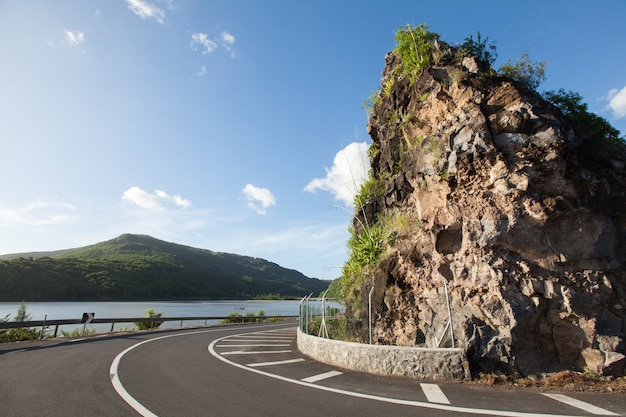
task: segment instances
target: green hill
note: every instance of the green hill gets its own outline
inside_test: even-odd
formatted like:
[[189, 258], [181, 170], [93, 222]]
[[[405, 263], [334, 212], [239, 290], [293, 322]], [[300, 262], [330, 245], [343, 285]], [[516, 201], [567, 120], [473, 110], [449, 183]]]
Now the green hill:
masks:
[[211, 251], [167, 242], [143, 235], [124, 234], [112, 240], [80, 248], [54, 252], [47, 256], [43, 252], [31, 257], [27, 254], [6, 256], [0, 263], [0, 301], [73, 300], [143, 300], [176, 299], [255, 298], [264, 296], [285, 297], [300, 297], [313, 293], [317, 294], [329, 287], [328, 282], [308, 277], [297, 271], [285, 268], [263, 259]]

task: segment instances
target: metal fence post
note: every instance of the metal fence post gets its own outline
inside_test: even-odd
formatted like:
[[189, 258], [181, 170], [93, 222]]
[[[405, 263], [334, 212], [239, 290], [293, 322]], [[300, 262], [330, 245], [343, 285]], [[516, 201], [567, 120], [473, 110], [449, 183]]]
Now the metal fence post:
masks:
[[448, 319], [449, 323], [452, 347], [453, 349], [455, 346], [453, 327], [449, 297], [448, 290], [447, 282], [444, 278], [444, 283], [446, 298], [447, 307], [448, 315]]
[[369, 316], [369, 344], [372, 344], [372, 295], [374, 290], [374, 286], [372, 286], [368, 296]]

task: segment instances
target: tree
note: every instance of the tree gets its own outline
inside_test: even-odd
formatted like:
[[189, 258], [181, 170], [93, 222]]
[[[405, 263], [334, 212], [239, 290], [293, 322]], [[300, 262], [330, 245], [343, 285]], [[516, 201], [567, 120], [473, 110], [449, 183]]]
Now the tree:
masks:
[[30, 321], [31, 317], [29, 313], [27, 313], [26, 306], [24, 301], [22, 301], [20, 306], [15, 317], [14, 321], [19, 322]]
[[524, 52], [518, 60], [513, 64], [509, 59], [506, 64], [500, 67], [499, 72], [508, 77], [523, 84], [527, 89], [536, 90], [541, 83], [546, 79], [545, 71], [546, 65], [545, 61], [533, 63], [530, 59], [528, 53]]
[[610, 142], [623, 144], [625, 139], [620, 136], [620, 131], [612, 126], [607, 120], [595, 114], [588, 111], [588, 105], [583, 102], [583, 97], [578, 93], [571, 91], [566, 91], [562, 88], [557, 91], [548, 91], [544, 93], [544, 98], [549, 101], [561, 110], [563, 114], [569, 118], [575, 125], [586, 130], [590, 134], [603, 140]]
[[472, 35], [464, 39], [464, 42], [460, 47], [461, 54], [467, 56], [475, 56], [479, 61], [487, 62], [490, 66], [493, 65], [497, 58], [497, 54], [495, 41], [488, 44], [488, 36], [483, 40], [479, 31], [475, 41]]

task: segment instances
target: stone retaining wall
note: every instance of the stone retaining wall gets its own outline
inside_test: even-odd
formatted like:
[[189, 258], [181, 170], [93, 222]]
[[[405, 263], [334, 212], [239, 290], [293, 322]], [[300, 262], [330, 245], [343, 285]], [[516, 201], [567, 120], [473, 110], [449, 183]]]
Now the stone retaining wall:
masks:
[[462, 349], [456, 348], [448, 348], [436, 349], [396, 346], [371, 345], [333, 340], [308, 335], [298, 329], [297, 343], [300, 351], [318, 361], [346, 369], [380, 375], [408, 377], [420, 379], [444, 380], [457, 379], [455, 380], [471, 379], [468, 361]]

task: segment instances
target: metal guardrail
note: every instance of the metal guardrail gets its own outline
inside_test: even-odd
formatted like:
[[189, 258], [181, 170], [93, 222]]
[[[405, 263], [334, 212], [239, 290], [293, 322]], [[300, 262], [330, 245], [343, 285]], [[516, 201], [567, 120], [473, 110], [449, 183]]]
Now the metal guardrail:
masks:
[[182, 317], [148, 317], [126, 318], [94, 318], [86, 324], [83, 319], [67, 319], [45, 320], [40, 320], [19, 322], [15, 321], [0, 322], [0, 330], [4, 329], [21, 328], [43, 328], [55, 326], [55, 330], [52, 337], [57, 337], [59, 326], [63, 325], [96, 324], [104, 324], [111, 323], [111, 332], [113, 332], [116, 323], [157, 322], [176, 321], [180, 321], [182, 328], [185, 321], [204, 321], [206, 327], [208, 320], [228, 320], [230, 323], [237, 319], [237, 322], [255, 322], [273, 319], [283, 320], [290, 319], [297, 319], [297, 316], [214, 316]]

